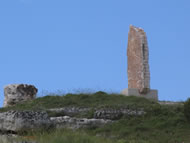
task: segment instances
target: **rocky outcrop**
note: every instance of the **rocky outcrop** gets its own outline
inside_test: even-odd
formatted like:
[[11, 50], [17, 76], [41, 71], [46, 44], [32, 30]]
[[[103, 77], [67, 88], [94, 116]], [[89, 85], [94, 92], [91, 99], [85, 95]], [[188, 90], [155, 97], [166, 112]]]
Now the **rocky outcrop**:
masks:
[[[146, 112], [142, 109], [132, 109], [126, 108], [116, 109], [108, 108], [94, 109], [90, 108], [70, 107], [66, 107], [64, 108], [50, 109], [51, 111], [62, 112], [68, 116], [50, 117], [48, 115], [48, 113], [40, 111], [11, 111], [0, 113], [0, 132], [7, 133], [15, 133], [19, 132], [32, 131], [44, 129], [55, 128], [69, 128], [73, 129], [84, 128], [95, 128], [104, 126], [106, 124], [111, 123], [123, 117], [124, 116], [140, 116], [146, 114]], [[81, 117], [77, 116], [81, 114], [81, 112], [86, 113], [88, 113], [92, 111], [92, 116], [90, 119], [86, 118], [79, 118]], [[73, 116], [76, 115], [75, 117]]]
[[146, 34], [143, 29], [135, 27], [131, 25], [130, 28], [130, 30], [128, 36], [128, 46], [127, 50], [128, 64], [128, 88], [134, 89], [138, 89], [141, 94], [145, 94], [149, 91], [150, 87], [150, 80], [149, 61], [149, 57], [148, 44]]
[[50, 119], [54, 124], [56, 128], [69, 128], [73, 129], [84, 128], [93, 128], [102, 127], [104, 125], [113, 122], [110, 120], [99, 119], [95, 119], [79, 118], [73, 118], [68, 116], [65, 116], [61, 117], [51, 117]]
[[47, 113], [46, 112], [42, 112], [26, 111], [7, 111], [9, 112], [0, 113], [0, 131], [3, 132], [21, 132], [35, 130], [42, 129], [46, 129], [50, 127], [52, 125], [50, 121]]
[[113, 120], [117, 120], [124, 116], [138, 116], [146, 114], [146, 112], [142, 109], [136, 109], [124, 108], [116, 109], [109, 107], [111, 108], [99, 108], [95, 109], [91, 108], [73, 107], [63, 107], [65, 108], [61, 108], [49, 109], [48, 111], [54, 112], [58, 115], [70, 116], [71, 117], [76, 116], [80, 114], [84, 114], [82, 115], [88, 114], [88, 112], [92, 112], [93, 110], [93, 118], [96, 119], [104, 119]]
[[32, 100], [36, 98], [36, 96], [38, 89], [32, 85], [22, 84], [13, 84], [6, 86], [4, 89], [4, 107], [11, 106], [16, 105], [14, 104], [20, 103], [24, 101]]
[[45, 112], [25, 111], [7, 111], [9, 112], [0, 113], [0, 131], [3, 132], [12, 132], [14, 133], [28, 131], [32, 131], [44, 129], [53, 128], [70, 128], [74, 129], [83, 128], [89, 128], [100, 127], [108, 123], [109, 123], [113, 122], [111, 120], [99, 119], [76, 118], [74, 117], [65, 116], [59, 117], [53, 117], [49, 118], [47, 113]]
[[119, 119], [123, 116], [140, 116], [146, 114], [146, 112], [145, 111], [141, 109], [135, 110], [122, 108], [120, 109], [104, 108], [105, 109], [100, 109], [95, 111], [94, 116], [94, 118], [99, 119], [106, 119], [115, 120]]
[[60, 108], [48, 109], [48, 111], [56, 113], [59, 115], [71, 116], [72, 117], [77, 115], [80, 114], [84, 113], [84, 114], [90, 111], [91, 109], [92, 108], [77, 107], [62, 107], [64, 108]]

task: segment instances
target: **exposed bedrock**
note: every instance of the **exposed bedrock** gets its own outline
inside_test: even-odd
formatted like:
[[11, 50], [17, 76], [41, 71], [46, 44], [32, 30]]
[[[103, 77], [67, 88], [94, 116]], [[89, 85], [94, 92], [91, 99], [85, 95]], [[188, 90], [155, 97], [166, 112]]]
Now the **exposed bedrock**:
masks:
[[138, 110], [124, 108], [118, 109], [106, 108], [102, 108], [104, 109], [99, 109], [94, 112], [94, 118], [99, 119], [104, 119], [117, 120], [124, 116], [140, 116], [145, 114], [146, 112], [142, 109], [136, 109]]
[[72, 117], [66, 116], [62, 116], [64, 117], [51, 117], [50, 119], [54, 124], [56, 128], [69, 128], [73, 129], [84, 128], [92, 128], [101, 127], [108, 123], [109, 123], [113, 122], [111, 120], [99, 119], [95, 119], [79, 118]]
[[47, 113], [45, 112], [26, 111], [25, 111], [10, 111], [6, 112], [0, 113], [0, 131], [3, 132], [20, 132], [31, 131], [41, 129], [46, 129], [50, 127], [52, 125]]
[[[117, 109], [106, 108], [98, 109], [93, 109], [92, 115], [94, 117], [88, 118], [74, 117], [74, 115], [77, 115], [81, 113], [81, 111], [88, 113], [89, 111], [91, 112], [92, 110], [89, 108], [66, 107], [66, 108], [55, 109], [51, 109], [51, 111], [57, 112], [61, 113], [59, 117], [53, 116], [49, 117], [49, 116], [47, 112], [37, 111], [11, 111], [0, 113], [0, 132], [8, 133], [12, 132], [13, 133], [29, 131], [44, 130], [52, 128], [69, 128], [73, 129], [84, 128], [88, 128], [101, 127], [107, 123], [111, 123], [123, 117], [124, 116], [140, 116], [146, 114], [146, 112], [142, 109], [134, 110], [125, 108]], [[68, 115], [72, 115], [73, 116], [68, 116]], [[63, 111], [64, 113], [63, 115], [62, 113]]]
[[146, 114], [146, 112], [142, 109], [136, 109], [124, 108], [116, 109], [109, 107], [111, 108], [99, 108], [95, 109], [91, 108], [73, 107], [66, 107], [62, 108], [57, 108], [47, 110], [56, 113], [58, 115], [69, 116], [71, 117], [76, 116], [80, 114], [84, 114], [83, 115], [90, 113], [88, 112], [93, 112], [93, 117], [91, 118], [98, 119], [102, 119], [115, 120], [119, 119], [123, 116], [138, 116]]

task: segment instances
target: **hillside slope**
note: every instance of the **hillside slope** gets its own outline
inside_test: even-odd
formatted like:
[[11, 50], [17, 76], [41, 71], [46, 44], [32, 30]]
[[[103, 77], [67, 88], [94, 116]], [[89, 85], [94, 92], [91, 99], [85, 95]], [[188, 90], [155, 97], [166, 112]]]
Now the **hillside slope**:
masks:
[[105, 125], [104, 127], [98, 128], [92, 128], [78, 129], [74, 131], [65, 129], [57, 130], [46, 131], [35, 133], [28, 134], [41, 143], [49, 143], [47, 142], [56, 143], [68, 142], [73, 143], [90, 143], [101, 142], [110, 143], [114, 142], [123, 143], [190, 143], [190, 123], [186, 119], [184, 115], [184, 109], [183, 104], [173, 104], [169, 105], [161, 104], [142, 98], [136, 97], [128, 97], [120, 95], [113, 94], [109, 94], [102, 92], [98, 92], [93, 94], [69, 94], [62, 96], [52, 96], [50, 95], [43, 97], [38, 98], [32, 101], [17, 105], [13, 107], [3, 108], [0, 109], [0, 112], [4, 112], [10, 110], [26, 110], [43, 111], [47, 111], [50, 116], [54, 117], [60, 116], [64, 116], [66, 112], [57, 112], [51, 111], [48, 109], [69, 108], [91, 108], [86, 112], [80, 112], [77, 114], [73, 114], [74, 117], [90, 118], [94, 118], [95, 113], [94, 112], [98, 109], [123, 109], [140, 110], [144, 112], [141, 116], [127, 115], [123, 115], [118, 118], [114, 119], [113, 123]]

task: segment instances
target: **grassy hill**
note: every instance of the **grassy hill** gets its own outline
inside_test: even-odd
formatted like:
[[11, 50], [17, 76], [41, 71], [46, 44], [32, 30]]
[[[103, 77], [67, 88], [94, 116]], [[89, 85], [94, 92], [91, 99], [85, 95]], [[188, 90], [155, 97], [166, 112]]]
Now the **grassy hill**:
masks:
[[[29, 133], [26, 138], [31, 138], [36, 140], [42, 143], [190, 143], [190, 123], [186, 119], [184, 115], [184, 108], [183, 104], [162, 105], [158, 103], [148, 100], [144, 98], [134, 97], [128, 97], [120, 95], [113, 94], [109, 94], [102, 92], [98, 92], [93, 94], [69, 94], [62, 96], [52, 96], [50, 95], [43, 97], [38, 98], [33, 101], [22, 103], [24, 104], [19, 104], [13, 107], [3, 108], [0, 109], [0, 112], [4, 112], [10, 110], [47, 110], [52, 108], [71, 107], [83, 107], [100, 108], [104, 107], [115, 108], [122, 108], [129, 107], [133, 109], [142, 109], [147, 113], [142, 116], [124, 116], [120, 119], [111, 124], [106, 125], [101, 128], [85, 129], [81, 129], [73, 131], [67, 129], [46, 131], [42, 132], [34, 133]], [[91, 113], [82, 115], [80, 116], [90, 118]], [[53, 113], [48, 113], [51, 115]]]

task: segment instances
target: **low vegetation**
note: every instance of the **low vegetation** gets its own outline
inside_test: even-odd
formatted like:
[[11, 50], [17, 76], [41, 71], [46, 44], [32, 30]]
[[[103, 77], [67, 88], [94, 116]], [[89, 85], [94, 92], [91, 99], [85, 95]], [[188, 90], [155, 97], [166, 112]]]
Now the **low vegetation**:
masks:
[[59, 130], [48, 132], [43, 133], [39, 134], [33, 134], [33, 136], [24, 137], [26, 138], [24, 139], [31, 138], [32, 140], [36, 140], [41, 143], [121, 143], [116, 141], [114, 141], [108, 138], [94, 136], [89, 134], [84, 131], [75, 131], [67, 129], [62, 129], [64, 130]]
[[40, 97], [32, 101], [25, 102], [22, 104], [16, 104], [18, 105], [12, 107], [2, 108], [1, 107], [0, 112], [3, 112], [11, 110], [33, 110], [37, 111], [50, 109], [54, 108], [71, 107], [86, 107], [99, 108], [106, 107], [119, 108], [123, 107], [138, 108], [143, 108], [148, 110], [153, 108], [154, 106], [158, 106], [158, 104], [152, 101], [150, 101], [144, 98], [138, 98], [133, 96], [127, 97], [122, 95], [114, 94], [108, 94], [104, 92], [97, 92], [93, 94], [75, 94], [57, 95], [52, 95], [54, 96], [49, 95], [42, 97]]
[[64, 129], [65, 130], [53, 130], [42, 132], [34, 133], [30, 133], [26, 135], [36, 140], [40, 143], [190, 143], [190, 123], [188, 119], [190, 111], [190, 101], [184, 105], [183, 104], [161, 105], [157, 103], [143, 98], [122, 96], [122, 95], [109, 94], [102, 92], [98, 92], [93, 94], [69, 94], [62, 96], [48, 96], [37, 98], [36, 100], [17, 105], [13, 107], [5, 108], [0, 109], [0, 112], [2, 112], [14, 109], [15, 110], [46, 110], [52, 108], [69, 107], [67, 106], [87, 107], [98, 108], [103, 107], [122, 108], [120, 107], [141, 108], [146, 111], [146, 114], [142, 116], [125, 116], [111, 124], [108, 124], [101, 128], [86, 129], [82, 129], [73, 131]]
[[190, 98], [185, 102], [184, 107], [184, 112], [185, 116], [190, 123]]

